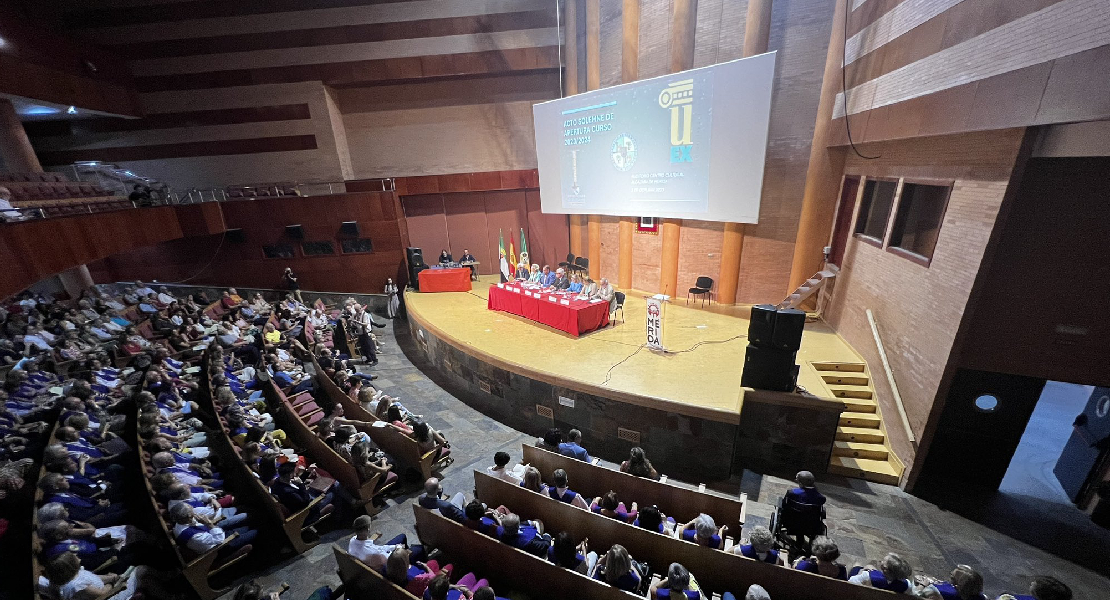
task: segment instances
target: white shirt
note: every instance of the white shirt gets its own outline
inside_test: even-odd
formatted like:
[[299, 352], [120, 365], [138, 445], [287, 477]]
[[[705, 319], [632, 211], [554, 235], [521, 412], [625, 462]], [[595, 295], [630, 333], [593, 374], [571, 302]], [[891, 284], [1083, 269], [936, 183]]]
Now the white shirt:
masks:
[[[198, 514], [205, 517], [212, 518], [216, 516], [216, 510], [209, 504], [215, 496], [209, 493], [191, 493], [191, 500], [207, 503], [205, 505], [192, 507], [194, 514]], [[180, 500], [170, 500], [167, 506], [168, 511], [172, 511], [175, 506], [186, 501]]]
[[84, 590], [91, 587], [96, 588], [106, 587], [99, 576], [87, 570], [82, 567], [76, 576], [71, 580], [60, 586], [54, 586], [50, 584], [47, 578], [40, 576], [39, 581], [40, 591], [45, 593], [43, 595], [49, 598], [58, 598], [62, 600], [69, 600], [75, 597]]
[[145, 297], [155, 293], [155, 291], [147, 286], [143, 286], [145, 287], [140, 288], [134, 291], [141, 297]]
[[356, 536], [351, 538], [348, 548], [348, 553], [372, 568], [376, 569], [380, 569], [384, 567], [390, 553], [394, 550], [404, 546], [398, 545], [376, 545], [372, 539], [360, 540]]
[[514, 485], [518, 485], [521, 483], [522, 479], [513, 474], [508, 468], [497, 469], [494, 467], [487, 467], [486, 472], [490, 475], [496, 477]]
[[[225, 535], [223, 530], [217, 526], [210, 529], [196, 534], [187, 541], [186, 546], [195, 553], [201, 554], [217, 546], [225, 541]], [[174, 534], [175, 538], [188, 526], [178, 523], [174, 528]], [[191, 526], [199, 526], [199, 523], [194, 522]]]
[[157, 298], [160, 303], [168, 305], [176, 299], [167, 293], [162, 292], [162, 293], [157, 294]]

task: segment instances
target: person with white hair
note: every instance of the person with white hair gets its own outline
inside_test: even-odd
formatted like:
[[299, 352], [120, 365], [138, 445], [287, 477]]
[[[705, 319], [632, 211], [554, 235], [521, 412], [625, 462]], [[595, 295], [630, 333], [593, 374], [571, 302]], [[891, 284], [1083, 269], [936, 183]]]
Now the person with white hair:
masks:
[[681, 539], [714, 549], [724, 549], [724, 537], [728, 529], [727, 523], [718, 528], [711, 516], [702, 512], [695, 518], [683, 526], [679, 531], [677, 536]]
[[774, 548], [774, 536], [767, 527], [757, 526], [750, 531], [748, 544], [734, 546], [731, 551], [736, 554], [759, 561], [778, 565], [782, 564], [782, 559]]
[[17, 210], [13, 206], [10, 202], [12, 197], [11, 191], [6, 187], [0, 187], [0, 222], [11, 221], [19, 221], [24, 219], [23, 214]]
[[614, 289], [607, 278], [602, 278], [596, 290], [591, 295], [591, 299], [598, 299], [609, 302], [610, 305], [609, 310], [610, 313], [616, 308], [616, 293]]
[[696, 584], [692, 584], [692, 576], [684, 566], [678, 563], [672, 563], [669, 567], [665, 578], [653, 582], [649, 588], [648, 598], [652, 600], [666, 599], [670, 598], [678, 600], [684, 597], [689, 600], [699, 600], [702, 596]]
[[808, 471], [800, 471], [796, 474], [795, 481], [799, 486], [790, 490], [786, 493], [785, 497], [793, 501], [805, 504], [819, 506], [825, 504], [826, 500], [825, 496], [818, 491], [815, 484], [815, 478], [812, 472]]
[[919, 597], [941, 598], [943, 600], [988, 600], [983, 593], [983, 578], [981, 574], [967, 564], [960, 564], [951, 573], [948, 581], [937, 581], [916, 590], [915, 594]]
[[853, 573], [849, 581], [855, 584], [869, 586], [901, 594], [913, 594], [912, 586], [909, 579], [912, 575], [912, 569], [909, 563], [897, 554], [889, 552], [880, 562], [878, 568], [870, 565], [864, 567]]
[[567, 290], [570, 286], [570, 282], [566, 275], [565, 269], [560, 267], [556, 271], [556, 278], [551, 287], [552, 287], [556, 290]]

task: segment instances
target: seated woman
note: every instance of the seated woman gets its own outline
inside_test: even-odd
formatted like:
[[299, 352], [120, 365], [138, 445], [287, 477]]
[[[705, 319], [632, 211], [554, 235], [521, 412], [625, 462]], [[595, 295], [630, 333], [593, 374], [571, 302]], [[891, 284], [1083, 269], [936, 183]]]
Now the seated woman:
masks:
[[667, 535], [672, 536], [675, 528], [675, 520], [671, 517], [665, 516], [656, 506], [652, 505], [639, 510], [637, 518], [633, 521], [633, 525], [639, 527], [652, 531]]
[[626, 508], [623, 502], [619, 502], [615, 491], [610, 490], [603, 496], [594, 499], [590, 506], [591, 511], [613, 519], [627, 523], [633, 523], [636, 519], [638, 515], [637, 503], [633, 502], [631, 512]]
[[473, 530], [492, 536], [496, 535], [496, 530], [501, 524], [501, 517], [502, 513], [497, 510], [487, 509], [483, 503], [476, 499], [466, 505], [464, 512], [465, 517], [462, 524]]
[[576, 545], [570, 534], [564, 531], [556, 534], [548, 554], [548, 560], [561, 567], [584, 574], [588, 571], [588, 563], [586, 559], [588, 552], [587, 539]]
[[702, 513], [697, 517], [686, 524], [680, 529], [679, 535], [680, 539], [693, 542], [700, 545], [720, 550], [724, 550], [724, 537], [728, 529], [727, 525], [723, 525], [718, 529], [713, 519], [709, 515]]
[[447, 565], [441, 569], [437, 561], [431, 559], [426, 563], [418, 561], [413, 565], [419, 573], [415, 574], [410, 573], [410, 563], [411, 551], [406, 548], [397, 548], [391, 552], [386, 562], [385, 571], [386, 579], [403, 588], [410, 593], [418, 597], [422, 597], [432, 579], [442, 571], [450, 574], [453, 569], [453, 565]]
[[640, 447], [633, 447], [630, 451], [630, 458], [622, 463], [620, 467], [620, 471], [640, 477], [656, 480], [659, 480], [659, 474], [654, 468], [651, 463], [646, 457], [644, 450]]
[[632, 560], [627, 550], [619, 544], [614, 544], [607, 553], [594, 564], [591, 576], [612, 586], [627, 592], [636, 593], [640, 586], [641, 580], [640, 574], [633, 568]]
[[814, 556], [809, 558], [801, 557], [793, 564], [795, 569], [843, 580], [848, 579], [846, 566], [836, 562], [840, 554], [837, 544], [826, 536], [818, 536], [811, 542]]
[[547, 486], [542, 483], [542, 478], [539, 470], [531, 466], [525, 468], [523, 479], [520, 484], [520, 486], [541, 494], [547, 493]]
[[66, 552], [49, 561], [45, 566], [45, 576], [40, 576], [38, 583], [40, 592], [46, 597], [62, 600], [80, 600], [104, 597], [113, 589], [113, 585], [119, 581], [120, 576], [115, 574], [97, 575], [83, 568], [77, 555], [71, 552]]
[[927, 595], [934, 597], [938, 596], [944, 600], [988, 600], [983, 593], [983, 576], [968, 565], [959, 565], [951, 572], [949, 581], [937, 581], [918, 591], [918, 595], [923, 597]]
[[667, 576], [657, 582], [653, 582], [649, 588], [649, 597], [653, 600], [672, 598], [679, 599], [684, 597], [689, 600], [699, 600], [701, 595], [696, 586], [692, 585], [690, 572], [679, 563], [671, 563], [668, 569]]
[[433, 429], [425, 421], [418, 421], [413, 425], [411, 437], [417, 441], [420, 451], [422, 455], [432, 451], [436, 452], [433, 461], [437, 461], [449, 452], [450, 445], [443, 435]]
[[849, 581], [856, 584], [869, 586], [901, 594], [913, 594], [912, 585], [909, 579], [912, 575], [912, 569], [909, 563], [897, 554], [889, 552], [880, 562], [878, 568], [868, 565], [851, 574]]
[[749, 543], [745, 545], [736, 545], [731, 549], [732, 553], [771, 564], [782, 564], [782, 560], [777, 551], [773, 549], [774, 543], [774, 538], [772, 533], [766, 527], [758, 526], [753, 528], [749, 536]]
[[367, 481], [378, 475], [382, 475], [376, 487], [380, 489], [386, 485], [390, 484], [398, 479], [398, 475], [392, 471], [392, 465], [384, 454], [367, 441], [359, 441], [351, 447], [351, 456], [350, 461], [358, 473], [361, 481]]
[[530, 273], [528, 278], [528, 282], [533, 283], [541, 283], [542, 273], [538, 264], [532, 264], [530, 267]]
[[576, 272], [571, 275], [569, 284], [568, 291], [572, 293], [579, 293], [582, 291], [583, 285], [580, 275]]
[[561, 469], [556, 469], [553, 474], [553, 486], [548, 488], [547, 493], [553, 499], [557, 500], [570, 504], [579, 508], [588, 509], [590, 508], [581, 495], [569, 489], [568, 476], [565, 470]]
[[386, 412], [386, 417], [385, 419], [390, 425], [404, 433], [411, 436], [413, 431], [412, 427], [405, 423], [405, 419], [401, 412], [400, 408], [394, 404], [390, 404]]

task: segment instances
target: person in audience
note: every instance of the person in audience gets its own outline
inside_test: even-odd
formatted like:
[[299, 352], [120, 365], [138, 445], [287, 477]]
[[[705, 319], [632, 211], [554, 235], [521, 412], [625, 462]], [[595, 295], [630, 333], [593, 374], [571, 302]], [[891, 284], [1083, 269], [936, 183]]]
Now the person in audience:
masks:
[[944, 600], [988, 600], [982, 592], [983, 588], [983, 576], [968, 565], [958, 565], [951, 573], [948, 581], [936, 581], [919, 589], [914, 593], [920, 597], [925, 595], [938, 596]]
[[849, 581], [855, 584], [869, 586], [901, 594], [912, 594], [912, 585], [910, 581], [912, 574], [912, 569], [909, 563], [897, 554], [889, 552], [880, 562], [878, 568], [870, 565], [864, 567], [850, 576]]
[[[405, 548], [399, 548], [392, 551], [387, 559], [385, 573], [386, 579], [402, 587], [418, 598], [423, 596], [433, 578], [442, 571], [450, 574], [453, 570], [453, 565], [447, 565], [441, 568], [435, 560], [424, 562], [411, 560], [412, 554], [410, 550]], [[416, 574], [410, 574], [410, 562], [420, 572]]]
[[487, 467], [486, 472], [491, 475], [512, 484], [517, 485], [521, 484], [521, 478], [516, 475], [513, 471], [507, 467], [511, 459], [510, 455], [506, 452], [502, 451], [497, 451], [494, 456], [494, 461], [495, 465], [492, 467]]
[[638, 507], [634, 501], [631, 511], [627, 509], [623, 502], [620, 502], [615, 491], [611, 490], [602, 496], [595, 498], [589, 506], [589, 510], [607, 517], [612, 518], [627, 523], [633, 523], [636, 519], [638, 515]]
[[1073, 596], [1071, 589], [1065, 584], [1056, 578], [1049, 576], [1041, 576], [1036, 578], [1031, 582], [1028, 595], [1019, 595], [1003, 594], [999, 596], [998, 600], [1072, 600]]
[[424, 485], [425, 492], [418, 499], [418, 505], [430, 510], [438, 509], [442, 515], [457, 522], [462, 522], [465, 518], [464, 508], [466, 501], [463, 492], [458, 492], [450, 499], [444, 499], [442, 487], [438, 478], [432, 477], [427, 479]]
[[582, 437], [581, 431], [577, 429], [571, 429], [568, 433], [567, 437], [568, 441], [560, 443], [557, 446], [559, 454], [589, 463], [591, 462], [591, 458], [586, 450], [580, 444]]
[[[745, 600], [771, 600], [769, 593], [761, 586], [757, 584], [751, 584], [747, 590], [745, 596]], [[722, 596], [722, 600], [736, 600], [734, 595], [731, 592], [725, 591]]]
[[[297, 476], [299, 467], [295, 461], [280, 463], [277, 470], [277, 479], [271, 486], [271, 492], [283, 506], [293, 514], [305, 508], [321, 493], [310, 488], [307, 483]], [[324, 499], [312, 506], [305, 521], [310, 526], [322, 519], [335, 510], [333, 503], [334, 493], [330, 490], [324, 493]]]
[[731, 551], [742, 556], [771, 564], [782, 564], [782, 559], [774, 548], [774, 536], [767, 527], [755, 526], [749, 534], [749, 540], [747, 544], [734, 546]]
[[67, 552], [57, 556], [45, 564], [44, 572], [45, 576], [39, 578], [38, 586], [44, 597], [62, 600], [86, 600], [106, 597], [122, 576], [116, 574], [98, 575], [84, 568], [78, 556], [72, 552]]
[[450, 448], [450, 443], [439, 432], [434, 430], [424, 421], [418, 421], [413, 425], [411, 436], [417, 443], [422, 455], [432, 451], [436, 451], [433, 462], [437, 462], [447, 454]]
[[680, 598], [684, 597], [689, 600], [699, 600], [702, 596], [697, 589], [691, 587], [691, 575], [685, 567], [678, 563], [671, 563], [668, 569], [666, 577], [652, 583], [649, 588], [648, 597], [654, 600], [665, 598]]
[[643, 508], [638, 511], [637, 518], [633, 521], [633, 525], [639, 527], [674, 537], [675, 522], [673, 518], [665, 516], [656, 506], [652, 505]]
[[379, 571], [384, 571], [388, 558], [393, 551], [408, 548], [407, 536], [403, 533], [396, 536], [384, 544], [377, 544], [375, 539], [371, 537], [370, 531], [372, 520], [369, 515], [361, 515], [355, 519], [353, 526], [355, 534], [348, 543], [348, 553], [372, 568]]
[[535, 467], [527, 466], [524, 471], [523, 477], [521, 481], [520, 486], [541, 494], [547, 493], [547, 486], [542, 483], [542, 477], [539, 471]]
[[563, 434], [560, 428], [551, 428], [546, 431], [541, 439], [537, 440], [537, 446], [546, 450], [557, 453], [560, 445], [563, 441]]
[[845, 566], [836, 562], [840, 555], [837, 544], [826, 536], [817, 536], [812, 543], [813, 557], [799, 557], [793, 565], [795, 569], [818, 574], [842, 580], [848, 580], [847, 570]]
[[693, 542], [699, 545], [720, 550], [724, 550], [724, 538], [728, 529], [727, 523], [718, 529], [713, 519], [705, 513], [701, 513], [694, 519], [684, 525], [679, 532], [680, 539]]
[[572, 505], [581, 508], [586, 509], [590, 508], [581, 495], [569, 489], [568, 475], [564, 469], [556, 469], [553, 474], [553, 486], [548, 488], [547, 493], [552, 498]]
[[656, 480], [659, 480], [659, 474], [655, 469], [647, 458], [643, 449], [637, 446], [630, 449], [630, 457], [620, 465], [620, 471], [640, 477]]
[[548, 560], [561, 567], [587, 575], [589, 566], [586, 559], [588, 552], [588, 540], [584, 539], [580, 544], [576, 544], [569, 533], [563, 531], [555, 534], [548, 556]]
[[195, 517], [192, 506], [182, 503], [170, 510], [169, 515], [173, 525], [173, 534], [177, 543], [198, 555], [219, 547], [218, 556], [222, 559], [228, 560], [249, 553], [253, 548], [250, 543], [257, 535], [257, 531], [245, 526], [228, 531], [236, 537], [229, 540], [230, 536], [221, 528], [201, 517]]
[[641, 584], [641, 577], [638, 571], [633, 567], [632, 558], [624, 547], [615, 543], [605, 555], [596, 560], [590, 574], [594, 578], [626, 592], [637, 593]]
[[429, 600], [472, 600], [476, 591], [489, 587], [486, 579], [478, 579], [474, 573], [469, 573], [460, 578], [456, 584], [449, 584], [449, 574], [441, 572], [429, 582], [425, 597]]
[[464, 513], [465, 515], [462, 524], [473, 530], [492, 536], [496, 535], [496, 528], [501, 525], [501, 513], [496, 510], [489, 509], [482, 503], [476, 499], [466, 505]]
[[501, 518], [501, 525], [497, 528], [495, 536], [504, 543], [539, 557], [546, 557], [551, 543], [551, 536], [543, 534], [542, 521], [526, 521], [522, 522], [519, 516], [513, 513], [509, 513]]
[[6, 187], [0, 187], [0, 222], [5, 222], [20, 221], [25, 219], [24, 215], [19, 211], [15, 209], [11, 203], [12, 195], [10, 190]]

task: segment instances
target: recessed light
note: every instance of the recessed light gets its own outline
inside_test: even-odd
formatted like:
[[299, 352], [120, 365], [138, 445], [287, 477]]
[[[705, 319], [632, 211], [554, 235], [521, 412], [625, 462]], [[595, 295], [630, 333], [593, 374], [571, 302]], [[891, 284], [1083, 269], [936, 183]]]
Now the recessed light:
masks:
[[72, 105], [67, 109], [67, 114], [73, 115], [78, 113], [76, 112], [78, 112], [76, 107]]

